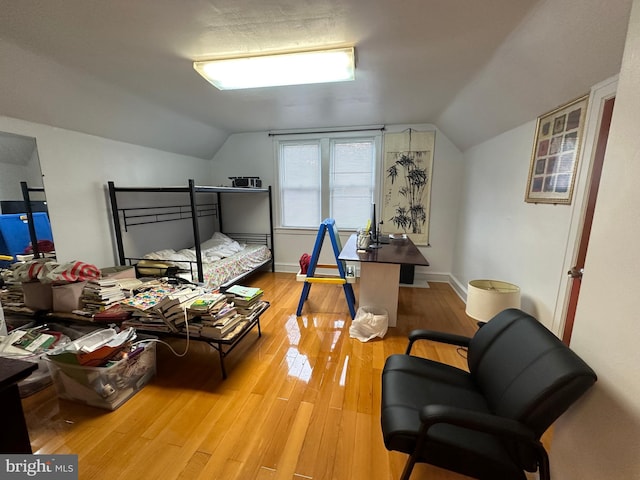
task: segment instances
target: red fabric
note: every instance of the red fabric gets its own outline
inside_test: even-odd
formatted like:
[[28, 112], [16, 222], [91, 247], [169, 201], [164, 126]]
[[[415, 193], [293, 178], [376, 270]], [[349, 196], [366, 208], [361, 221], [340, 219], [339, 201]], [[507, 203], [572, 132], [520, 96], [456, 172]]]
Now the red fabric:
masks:
[[[54, 243], [49, 240], [39, 240], [37, 243], [38, 251], [43, 253], [47, 253], [55, 251]], [[33, 248], [31, 244], [25, 248], [24, 254], [29, 254], [33, 253]]]
[[66, 265], [67, 269], [59, 273], [65, 281], [72, 282], [90, 280], [100, 278], [101, 274], [100, 270], [96, 266], [82, 262], [77, 261], [71, 265]]
[[309, 254], [305, 253], [304, 253], [300, 258], [299, 262], [302, 275], [307, 273], [311, 258]]
[[42, 263], [38, 262], [32, 262], [28, 267], [28, 274], [27, 274], [29, 279], [37, 279], [39, 275], [43, 270], [46, 266]]

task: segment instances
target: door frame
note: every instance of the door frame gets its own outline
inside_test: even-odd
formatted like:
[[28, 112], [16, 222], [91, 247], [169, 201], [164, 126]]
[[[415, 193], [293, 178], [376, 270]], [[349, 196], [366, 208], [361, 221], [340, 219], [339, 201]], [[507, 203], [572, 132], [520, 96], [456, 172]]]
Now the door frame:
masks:
[[603, 109], [605, 102], [616, 95], [618, 81], [618, 74], [592, 87], [590, 94], [588, 116], [585, 138], [577, 174], [568, 235], [560, 281], [551, 330], [562, 339], [570, 298], [572, 279], [567, 273], [576, 263], [582, 234], [589, 195], [591, 176], [595, 152], [600, 128]]

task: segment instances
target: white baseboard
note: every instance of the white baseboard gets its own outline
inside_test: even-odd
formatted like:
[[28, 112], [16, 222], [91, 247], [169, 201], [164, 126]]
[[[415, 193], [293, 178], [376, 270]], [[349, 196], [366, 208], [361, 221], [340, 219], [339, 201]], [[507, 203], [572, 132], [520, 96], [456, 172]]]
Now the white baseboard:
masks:
[[420, 281], [424, 281], [432, 283], [450, 283], [450, 275], [447, 273], [434, 273], [428, 272], [430, 273], [416, 273], [414, 278]]
[[275, 271], [281, 273], [297, 273], [300, 269], [300, 265], [298, 264], [293, 264], [275, 263]]
[[466, 305], [467, 293], [467, 288], [466, 284], [461, 283], [457, 278], [452, 275], [450, 277], [450, 284], [454, 290], [463, 301]]

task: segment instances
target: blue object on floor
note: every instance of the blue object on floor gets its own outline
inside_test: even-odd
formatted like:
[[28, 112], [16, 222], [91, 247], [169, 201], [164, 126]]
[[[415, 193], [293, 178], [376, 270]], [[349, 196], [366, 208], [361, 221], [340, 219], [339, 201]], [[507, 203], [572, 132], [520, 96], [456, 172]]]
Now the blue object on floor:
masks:
[[[25, 214], [4, 214], [0, 215], [0, 253], [14, 257], [19, 254], [24, 254], [25, 249], [31, 244], [26, 212]], [[53, 238], [49, 219], [47, 212], [34, 212], [33, 217], [37, 240], [48, 240], [53, 242]]]

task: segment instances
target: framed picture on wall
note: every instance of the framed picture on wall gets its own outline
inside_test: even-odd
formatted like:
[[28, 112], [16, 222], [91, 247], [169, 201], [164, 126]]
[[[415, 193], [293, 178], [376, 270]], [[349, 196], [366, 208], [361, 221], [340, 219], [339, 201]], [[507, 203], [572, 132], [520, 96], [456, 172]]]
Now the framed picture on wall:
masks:
[[584, 95], [539, 117], [537, 121], [526, 194], [525, 201], [531, 203], [571, 204], [576, 172], [580, 153], [588, 100], [588, 95]]
[[400, 133], [384, 133], [384, 153], [383, 162], [384, 171], [381, 233], [386, 234], [404, 233], [417, 245], [429, 245], [430, 203], [434, 151], [435, 145], [435, 131], [416, 131], [410, 128]]

